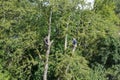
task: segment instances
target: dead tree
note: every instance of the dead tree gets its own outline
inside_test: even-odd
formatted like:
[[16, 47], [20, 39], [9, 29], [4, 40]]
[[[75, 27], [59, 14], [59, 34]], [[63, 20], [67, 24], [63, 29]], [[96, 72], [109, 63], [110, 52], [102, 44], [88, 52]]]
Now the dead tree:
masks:
[[49, 21], [48, 26], [48, 30], [47, 43], [47, 49], [46, 54], [45, 58], [46, 56], [44, 68], [43, 80], [47, 80], [47, 76], [48, 68], [49, 57], [51, 45], [53, 41], [50, 41], [51, 31], [51, 23], [52, 13], [52, 9], [50, 10]]
[[[65, 41], [64, 50], [68, 49], [67, 48], [67, 40], [68, 34], [66, 34], [65, 37]], [[66, 29], [68, 32], [68, 22], [67, 25]]]
[[[72, 53], [73, 55], [75, 51], [77, 46], [77, 40], [74, 38], [73, 38], [72, 42], [73, 48]], [[70, 62], [66, 67], [65, 73], [69, 73], [68, 72], [70, 66]]]

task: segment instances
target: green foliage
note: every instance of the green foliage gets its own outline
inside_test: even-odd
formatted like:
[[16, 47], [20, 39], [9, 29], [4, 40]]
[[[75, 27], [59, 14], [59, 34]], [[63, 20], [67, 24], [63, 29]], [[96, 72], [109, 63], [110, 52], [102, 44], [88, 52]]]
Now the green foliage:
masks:
[[64, 55], [58, 56], [62, 58], [58, 60], [60, 61], [56, 64], [55, 73], [56, 73], [56, 77], [57, 77], [62, 80], [86, 80], [90, 77], [86, 75], [88, 75], [90, 70], [87, 64], [88, 63], [85, 59], [84, 57], [76, 55], [77, 54], [70, 54], [72, 55], [64, 54], [66, 55], [62, 56]]
[[107, 69], [107, 75], [108, 79], [110, 77], [112, 77], [113, 80], [119, 80], [120, 76], [120, 69], [119, 71], [120, 65], [118, 64], [116, 65], [112, 65], [112, 67]]
[[98, 64], [99, 65], [94, 66], [93, 70], [91, 70], [90, 75], [90, 79], [88, 80], [108, 80], [104, 77], [106, 77], [106, 73], [105, 75], [106, 70], [105, 69], [102, 65]]
[[[119, 80], [120, 76], [120, 39], [119, 17], [118, 19], [119, 13], [119, 0], [116, 0], [116, 4], [113, 0], [95, 0], [94, 8], [91, 10], [87, 9], [81, 10], [83, 9], [78, 8], [78, 4], [84, 6], [85, 4], [84, 0], [1, 0], [0, 5], [1, 9], [0, 10], [0, 80], [42, 80], [43, 78], [44, 67], [47, 47], [44, 42], [44, 38], [47, 36], [48, 32], [50, 10], [52, 7], [53, 16], [52, 14], [51, 29], [52, 27], [51, 34], [51, 40], [53, 40], [53, 44], [51, 46], [51, 51], [49, 56], [49, 60], [48, 65], [49, 63], [48, 76], [48, 80], [106, 80], [111, 78], [113, 80]], [[76, 38], [77, 42], [77, 46], [75, 52], [72, 52], [73, 48], [72, 39]], [[64, 51], [65, 37], [67, 33], [67, 49]]]
[[116, 6], [115, 11], [118, 15], [120, 12], [120, 3], [119, 2], [120, 0], [116, 0], [115, 2]]

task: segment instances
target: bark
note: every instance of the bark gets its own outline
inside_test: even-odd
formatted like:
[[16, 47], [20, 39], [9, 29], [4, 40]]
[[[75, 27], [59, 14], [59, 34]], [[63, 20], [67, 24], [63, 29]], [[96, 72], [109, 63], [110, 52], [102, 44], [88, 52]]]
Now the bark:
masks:
[[72, 52], [73, 50], [73, 54], [74, 53], [76, 49], [77, 45], [74, 45]]
[[[67, 38], [68, 34], [66, 34], [65, 37], [65, 45], [64, 50], [68, 49], [67, 48]], [[67, 28], [66, 26], [68, 32], [68, 22], [67, 24]]]
[[48, 68], [49, 56], [50, 52], [50, 48], [53, 41], [50, 41], [51, 31], [51, 22], [52, 14], [52, 10], [50, 10], [49, 22], [48, 27], [49, 25], [48, 34], [48, 44], [46, 54], [46, 59], [45, 63], [44, 70], [43, 80], [47, 80], [47, 76]]

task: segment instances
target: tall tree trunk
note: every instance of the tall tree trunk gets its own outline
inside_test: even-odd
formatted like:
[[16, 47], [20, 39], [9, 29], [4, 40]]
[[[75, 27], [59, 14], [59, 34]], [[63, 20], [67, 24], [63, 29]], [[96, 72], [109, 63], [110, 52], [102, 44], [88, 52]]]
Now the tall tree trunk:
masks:
[[[73, 55], [75, 51], [77, 46], [77, 42], [75, 45], [73, 43], [73, 48], [72, 53]], [[67, 75], [70, 65], [70, 63], [68, 63], [68, 66], [67, 64], [65, 72]]]
[[48, 40], [48, 44], [46, 54], [46, 59], [45, 63], [44, 70], [43, 80], [47, 80], [47, 76], [48, 68], [48, 64], [50, 51], [50, 48], [53, 41], [50, 41], [51, 31], [51, 22], [52, 14], [52, 10], [50, 10], [49, 22], [48, 26], [49, 24], [48, 34], [48, 38], [47, 36]]
[[[65, 39], [65, 43], [64, 50], [68, 49], [67, 48], [67, 38], [68, 34], [66, 32]], [[66, 29], [67, 28], [66, 30], [68, 31], [68, 22], [67, 25]]]

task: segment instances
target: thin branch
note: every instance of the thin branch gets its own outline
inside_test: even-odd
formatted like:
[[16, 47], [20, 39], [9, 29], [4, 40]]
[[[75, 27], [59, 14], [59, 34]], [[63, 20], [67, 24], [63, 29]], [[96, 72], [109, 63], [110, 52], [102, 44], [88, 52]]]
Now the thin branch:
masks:
[[42, 58], [38, 49], [36, 47], [36, 53], [38, 54], [39, 58], [39, 59], [43, 59]]

